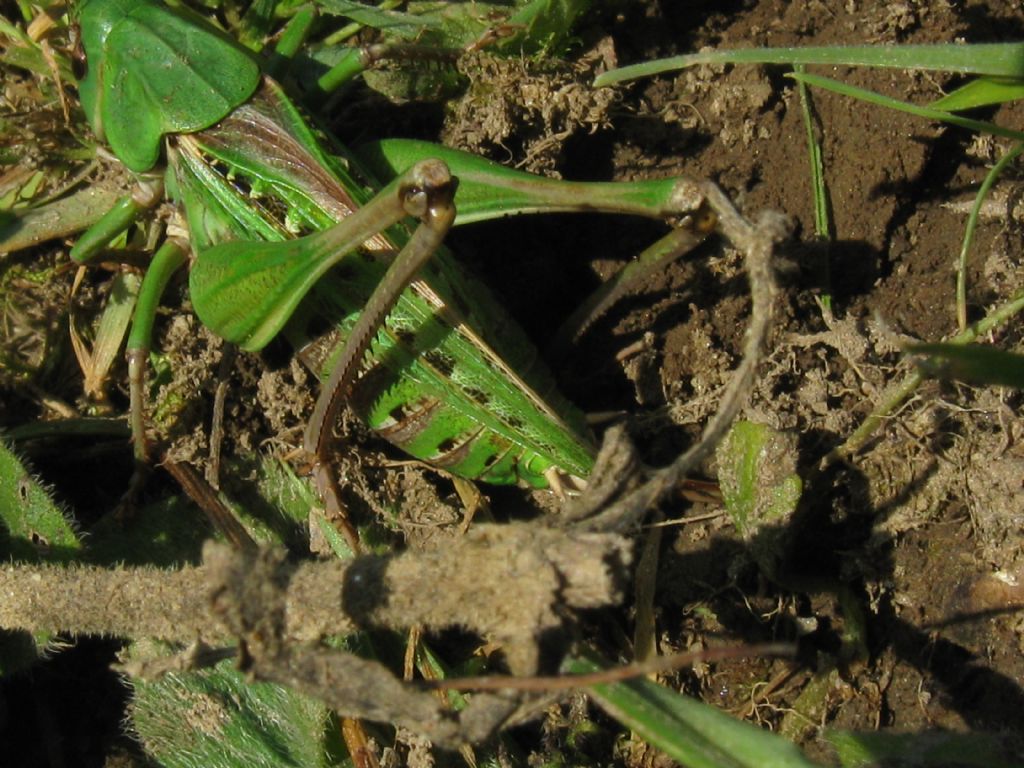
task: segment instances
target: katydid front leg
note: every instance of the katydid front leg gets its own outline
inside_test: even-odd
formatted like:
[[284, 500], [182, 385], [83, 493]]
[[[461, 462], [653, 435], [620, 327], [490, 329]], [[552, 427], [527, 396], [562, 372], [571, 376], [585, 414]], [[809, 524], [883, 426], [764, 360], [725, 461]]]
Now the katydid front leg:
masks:
[[145, 381], [151, 342], [156, 315], [164, 292], [171, 278], [187, 261], [189, 250], [188, 242], [180, 237], [169, 237], [155, 253], [143, 279], [125, 351], [129, 377], [130, 422], [136, 468], [128, 494], [129, 499], [138, 491], [149, 465], [148, 444], [145, 427]]
[[[163, 292], [174, 273], [186, 263], [188, 251], [187, 241], [171, 236], [158, 250], [145, 274], [133, 314], [126, 350], [129, 373], [130, 421], [135, 467], [126, 497], [131, 500], [141, 487], [148, 465], [148, 446], [145, 431], [144, 402], [145, 372], [154, 322]], [[135, 189], [123, 198], [81, 236], [70, 252], [72, 260], [84, 265], [99, 254], [113, 240], [128, 229], [142, 214], [156, 205], [163, 199], [164, 187], [162, 176], [145, 174], [140, 176]]]
[[[261, 346], [262, 339], [273, 335], [305, 294], [327, 270], [373, 236], [411, 215], [421, 223], [395, 258], [360, 315], [320, 395], [304, 436], [304, 449], [312, 456], [317, 487], [329, 512], [339, 520], [347, 542], [354, 552], [359, 552], [358, 534], [347, 518], [326, 458], [330, 437], [342, 403], [351, 394], [362, 360], [390, 309], [424, 263], [435, 253], [455, 219], [454, 196], [457, 183], [443, 162], [436, 160], [420, 161], [361, 208], [328, 230], [295, 240], [280, 242], [231, 242], [212, 247], [199, 256], [190, 274], [191, 293], [196, 311], [203, 318], [216, 317], [220, 327], [230, 328], [252, 346]], [[261, 291], [260, 312], [243, 316], [233, 308], [253, 305], [252, 301], [237, 294]], [[248, 271], [240, 280], [239, 270], [244, 263]]]
[[131, 193], [119, 199], [112, 208], [86, 230], [78, 239], [70, 252], [71, 259], [79, 264], [87, 264], [117, 237], [128, 229], [144, 212], [153, 208], [163, 199], [164, 187], [162, 175], [144, 174], [139, 176], [136, 184]]

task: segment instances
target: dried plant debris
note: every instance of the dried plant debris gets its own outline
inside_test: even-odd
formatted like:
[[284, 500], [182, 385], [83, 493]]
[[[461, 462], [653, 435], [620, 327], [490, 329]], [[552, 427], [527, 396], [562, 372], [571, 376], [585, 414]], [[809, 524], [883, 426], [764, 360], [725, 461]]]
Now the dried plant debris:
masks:
[[564, 142], [577, 133], [591, 133], [610, 124], [609, 112], [616, 99], [614, 90], [594, 90], [588, 85], [593, 76], [592, 67], [586, 60], [575, 65], [553, 60], [537, 62], [495, 57], [484, 53], [477, 53], [460, 58], [459, 70], [471, 80], [467, 94], [450, 106], [442, 140], [447, 145], [487, 155], [503, 152], [502, 161], [514, 156], [515, 166], [531, 172], [556, 176]]
[[442, 744], [485, 738], [515, 707], [511, 700], [496, 708], [501, 711], [459, 725], [432, 694], [412, 691], [381, 664], [316, 645], [323, 637], [371, 628], [462, 627], [500, 643], [509, 668], [517, 674], [533, 674], [539, 667], [541, 642], [547, 650], [567, 641], [568, 611], [602, 607], [621, 601], [631, 558], [629, 541], [614, 534], [576, 533], [534, 525], [480, 526], [440, 549], [389, 556], [364, 556], [348, 562], [334, 561], [289, 564], [279, 550], [242, 554], [214, 544], [206, 548], [204, 566], [179, 569], [9, 566], [0, 571], [0, 593], [11, 596], [0, 610], [0, 626], [30, 630], [161, 638], [168, 641], [221, 643], [240, 637], [243, 642], [245, 665], [256, 678], [282, 683], [321, 700], [343, 714], [404, 725]]

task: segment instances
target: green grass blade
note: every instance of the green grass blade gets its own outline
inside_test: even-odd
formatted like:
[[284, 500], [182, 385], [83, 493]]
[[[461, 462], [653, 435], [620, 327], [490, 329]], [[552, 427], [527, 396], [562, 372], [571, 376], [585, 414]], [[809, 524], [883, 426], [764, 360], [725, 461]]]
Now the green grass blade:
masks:
[[[27, 33], [11, 22], [4, 16], [0, 14], [0, 36], [13, 41], [17, 41], [26, 45], [32, 45], [31, 39]], [[28, 24], [28, 19], [23, 21]]]
[[964, 44], [881, 46], [877, 45], [743, 49], [739, 50], [713, 50], [662, 59], [612, 70], [599, 76], [594, 84], [599, 87], [701, 64], [757, 64], [863, 66], [933, 70], [1024, 79], [1024, 43]]
[[[815, 237], [824, 244], [831, 241], [833, 231], [830, 201], [824, 174], [821, 144], [819, 140], [810, 90], [802, 83], [798, 83], [802, 119], [805, 129], [811, 173], [811, 182], [815, 221]], [[823, 306], [828, 311], [831, 307], [831, 298], [830, 259], [828, 250], [824, 248], [821, 261], [822, 284], [826, 287], [820, 298]], [[797, 71], [803, 71], [801, 64]]]
[[102, 396], [110, 370], [117, 358], [128, 331], [137, 301], [142, 280], [136, 273], [122, 272], [116, 275], [112, 281], [110, 294], [99, 323], [88, 364], [84, 369], [85, 380], [83, 386], [85, 393], [92, 398]]
[[947, 766], [954, 765], [966, 768], [1019, 768], [1020, 762], [1009, 756], [1013, 754], [1009, 739], [983, 733], [907, 733], [831, 731], [825, 737], [835, 748], [843, 768], [867, 768], [879, 765]]
[[978, 77], [929, 105], [933, 108], [954, 112], [1009, 102], [1024, 98], [1024, 84], [1021, 80], [987, 77]]
[[1009, 138], [1019, 141], [1024, 141], [1024, 132], [1002, 127], [989, 122], [969, 119], [930, 107], [915, 105], [824, 77], [803, 73], [790, 73], [788, 77], [815, 87], [819, 87], [848, 97], [855, 98], [886, 108], [905, 112], [920, 117], [950, 124], [970, 130]]
[[925, 374], [934, 377], [955, 379], [974, 384], [1004, 386], [1024, 388], [1024, 355], [1015, 354], [980, 344], [939, 344], [911, 344], [906, 348], [909, 353], [920, 357], [914, 360]]
[[[769, 732], [738, 720], [710, 706], [677, 693], [646, 679], [635, 679], [630, 681], [596, 685], [587, 690], [602, 708], [649, 743], [688, 768], [820, 768], [817, 764], [807, 759], [795, 745]], [[589, 660], [577, 659], [570, 662], [568, 672], [579, 674], [597, 672], [600, 666]]]
[[829, 239], [832, 231], [828, 197], [824, 176], [821, 147], [816, 131], [810, 93], [803, 83], [798, 83], [802, 116], [807, 139], [811, 170], [812, 190], [814, 203], [815, 223], [815, 235], [823, 239]]
[[1014, 161], [1024, 150], [1024, 142], [1021, 142], [1004, 154], [988, 173], [977, 193], [966, 226], [958, 262], [956, 294], [956, 305], [958, 328], [961, 333], [967, 329], [967, 271], [969, 251], [980, 215], [981, 207], [989, 192], [1008, 165]]
[[278, 6], [284, 5], [276, 0], [254, 0], [244, 14], [234, 31], [237, 39], [243, 46], [257, 53], [262, 49], [267, 39], [272, 35], [275, 22], [275, 12]]
[[9, 253], [29, 247], [50, 239], [64, 237], [86, 229], [97, 220], [117, 202], [117, 190], [90, 184], [67, 196], [36, 207], [4, 213], [0, 218], [0, 253]]

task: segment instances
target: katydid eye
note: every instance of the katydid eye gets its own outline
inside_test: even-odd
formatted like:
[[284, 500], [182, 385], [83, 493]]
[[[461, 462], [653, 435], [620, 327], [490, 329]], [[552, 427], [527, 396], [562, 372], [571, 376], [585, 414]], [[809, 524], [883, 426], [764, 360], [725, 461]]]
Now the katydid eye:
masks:
[[421, 217], [426, 213], [429, 202], [429, 197], [426, 191], [420, 187], [412, 187], [405, 192], [405, 209], [408, 215], [416, 217]]

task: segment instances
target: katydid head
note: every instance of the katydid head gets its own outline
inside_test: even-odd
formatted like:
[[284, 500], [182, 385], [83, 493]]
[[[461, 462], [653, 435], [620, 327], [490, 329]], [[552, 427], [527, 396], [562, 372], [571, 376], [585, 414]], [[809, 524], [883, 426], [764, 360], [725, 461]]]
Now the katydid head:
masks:
[[79, 7], [80, 40], [84, 53], [84, 73], [79, 79], [79, 93], [86, 116], [98, 137], [105, 140], [121, 161], [133, 171], [141, 172], [151, 169], [158, 161], [163, 137], [168, 134], [193, 132], [210, 127], [248, 99], [259, 85], [260, 67], [248, 52], [203, 19], [180, 8], [170, 8], [158, 0], [84, 0]]

